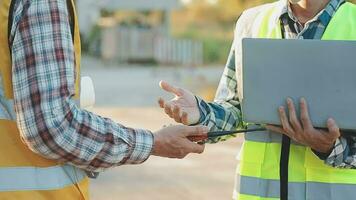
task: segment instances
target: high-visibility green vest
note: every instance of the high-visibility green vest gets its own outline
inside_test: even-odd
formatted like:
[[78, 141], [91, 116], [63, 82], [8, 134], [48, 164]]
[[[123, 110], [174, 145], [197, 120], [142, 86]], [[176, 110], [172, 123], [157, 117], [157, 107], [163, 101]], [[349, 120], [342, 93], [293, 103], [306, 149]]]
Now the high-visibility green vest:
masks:
[[[310, 148], [292, 142], [290, 149], [289, 166], [288, 200], [347, 200], [356, 199], [356, 170], [352, 169], [339, 169], [328, 166], [313, 153]], [[279, 166], [281, 150], [281, 135], [269, 132], [246, 133], [241, 155], [242, 154], [239, 170], [240, 185], [238, 191], [238, 200], [262, 200], [279, 199], [280, 193], [280, 185]], [[322, 38], [324, 40], [356, 40], [356, 5], [349, 3], [344, 3], [338, 10], [330, 22]], [[281, 28], [279, 18], [276, 13], [277, 6], [271, 6], [258, 14], [252, 27], [254, 31], [253, 37], [258, 38], [282, 38]]]

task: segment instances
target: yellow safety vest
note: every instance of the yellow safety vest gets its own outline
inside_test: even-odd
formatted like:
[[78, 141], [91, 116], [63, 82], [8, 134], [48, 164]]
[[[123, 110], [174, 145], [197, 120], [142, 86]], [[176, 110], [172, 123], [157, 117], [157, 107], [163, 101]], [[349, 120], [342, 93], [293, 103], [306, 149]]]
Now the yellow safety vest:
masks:
[[[292, 142], [290, 149], [289, 165], [288, 170], [288, 196], [289, 200], [347, 200], [356, 199], [356, 170], [352, 169], [339, 169], [328, 166], [313, 153], [310, 148]], [[243, 145], [241, 161], [238, 172], [240, 183], [238, 190], [238, 200], [266, 200], [279, 199], [280, 195], [280, 183], [279, 166], [281, 151], [281, 135], [269, 132], [245, 133], [245, 141]], [[338, 10], [330, 22], [322, 38], [324, 40], [356, 40], [356, 5], [349, 3], [344, 3]], [[254, 31], [253, 37], [258, 38], [282, 38], [280, 22], [279, 18], [276, 14], [277, 4], [271, 4], [272, 6], [258, 14], [252, 27]]]
[[[88, 179], [83, 170], [69, 165], [44, 158], [32, 152], [21, 140], [14, 113], [12, 79], [12, 68], [8, 36], [9, 20], [11, 24], [12, 8], [15, 1], [7, 0], [0, 0], [0, 75], [1, 79], [0, 83], [2, 87], [0, 87], [0, 139], [0, 199], [29, 200], [27, 199], [42, 200], [50, 200], [88, 199]], [[74, 39], [75, 57], [77, 77], [76, 78], [76, 91], [75, 98], [79, 99], [79, 85], [80, 79], [79, 75], [80, 65], [80, 57], [81, 53], [79, 31], [75, 9], [73, 0], [68, 0], [71, 9], [69, 13], [73, 14], [74, 24], [72, 30]]]

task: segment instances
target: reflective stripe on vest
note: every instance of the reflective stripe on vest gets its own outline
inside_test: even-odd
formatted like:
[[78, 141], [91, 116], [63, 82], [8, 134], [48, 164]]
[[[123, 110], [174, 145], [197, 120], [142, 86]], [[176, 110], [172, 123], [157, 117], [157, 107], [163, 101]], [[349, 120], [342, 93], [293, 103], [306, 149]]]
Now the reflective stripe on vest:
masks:
[[[75, 167], [68, 165], [63, 166], [56, 166], [44, 168], [32, 167], [20, 167], [0, 168], [0, 192], [7, 191], [15, 191], [38, 190], [54, 190], [62, 188], [79, 182], [83, 180], [87, 175], [81, 170]], [[15, 177], [19, 177], [19, 179], [13, 178]]]
[[[331, 184], [316, 182], [290, 182], [288, 186], [290, 192], [289, 199], [301, 200], [302, 199], [334, 200], [341, 199], [341, 198], [347, 200], [355, 198], [354, 193], [349, 192], [355, 190], [355, 185], [351, 184]], [[259, 178], [242, 176], [240, 180], [244, 183], [240, 186], [239, 191], [243, 194], [247, 194], [253, 196], [257, 196], [267, 198], [277, 198], [279, 195], [279, 191], [275, 189], [280, 187], [279, 180], [265, 179], [261, 179]]]
[[[317, 200], [321, 199], [325, 200], [338, 199], [354, 199], [356, 196], [356, 170], [350, 169], [341, 169], [333, 168], [324, 164], [321, 160], [314, 155], [310, 149], [302, 145], [292, 142], [291, 146], [289, 164], [289, 195], [290, 199], [306, 200]], [[281, 135], [276, 133], [267, 132], [245, 133], [245, 140], [242, 150], [242, 155], [239, 172], [240, 186], [237, 190], [239, 194], [238, 199], [242, 200], [246, 199], [250, 200], [275, 199], [279, 199], [279, 168], [281, 145]], [[344, 3], [335, 14], [329, 24], [322, 38], [324, 40], [356, 40], [356, 6], [350, 3]], [[252, 37], [261, 38], [281, 38], [281, 29], [278, 16], [276, 14], [278, 4], [272, 4], [269, 8], [259, 14], [256, 18], [255, 22], [252, 26], [254, 32]]]
[[[282, 139], [282, 138], [281, 134], [268, 131], [258, 131], [254, 132], [250, 132], [247, 134], [245, 134], [245, 140], [257, 142], [276, 143], [281, 143]], [[252, 129], [257, 128], [261, 126], [249, 125], [249, 129], [250, 127]], [[291, 141], [291, 143], [295, 145], [302, 146], [302, 145], [294, 141]]]
[[[11, 57], [8, 42], [8, 24], [11, 20], [8, 13], [13, 12], [9, 7], [14, 3], [10, 0], [0, 0], [0, 96], [0, 199], [15, 199], [19, 200], [26, 199], [88, 199], [88, 180], [83, 170], [69, 165], [65, 165], [61, 164], [56, 161], [47, 159], [32, 152], [21, 140], [20, 133], [17, 127], [13, 101], [12, 74], [12, 68]], [[81, 50], [79, 30], [75, 7], [73, 0], [67, 0], [68, 8], [74, 22], [72, 29], [72, 34], [75, 52], [75, 66], [76, 74], [74, 99], [78, 101], [80, 94], [80, 60]]]

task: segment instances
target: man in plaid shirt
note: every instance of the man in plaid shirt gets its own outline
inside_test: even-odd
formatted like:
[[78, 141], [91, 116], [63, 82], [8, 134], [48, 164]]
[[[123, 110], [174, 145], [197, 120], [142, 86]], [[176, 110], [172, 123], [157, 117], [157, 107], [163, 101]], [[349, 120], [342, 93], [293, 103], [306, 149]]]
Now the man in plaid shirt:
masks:
[[[236, 68], [241, 68], [241, 60], [235, 60], [235, 57], [241, 58], [241, 49], [234, 49], [239, 45], [234, 45], [230, 52], [229, 57], [218, 88], [216, 97], [214, 103], [208, 103], [199, 97], [195, 96], [189, 91], [169, 85], [168, 83], [162, 82], [161, 87], [165, 90], [174, 94], [179, 98], [166, 102], [160, 98], [160, 106], [165, 109], [166, 113], [176, 121], [187, 125], [194, 124], [203, 124], [208, 126], [212, 130], [233, 130], [243, 125], [241, 118], [241, 112], [240, 103], [238, 97], [239, 86], [236, 75]], [[292, 11], [292, 9], [287, 2], [281, 11], [280, 17], [285, 29], [284, 35], [286, 39], [320, 39], [325, 30], [326, 26], [335, 12], [345, 0], [331, 0], [318, 14], [306, 22], [301, 23]], [[352, 168], [356, 168], [356, 137], [350, 138], [338, 137], [334, 141], [330, 141], [330, 147], [327, 152], [319, 152], [315, 149], [315, 153], [329, 165], [337, 167]], [[244, 21], [239, 20], [237, 23], [235, 42], [241, 42], [239, 37], [242, 33], [241, 25], [250, 23], [247, 18], [243, 18]], [[230, 137], [218, 137], [208, 142], [219, 142], [227, 139]]]
[[75, 67], [74, 49], [71, 32], [71, 21], [66, 0], [15, 0], [14, 5], [10, 35], [10, 43], [13, 71], [12, 77], [13, 83], [15, 111], [10, 111], [9, 117], [16, 120], [23, 140], [32, 151], [52, 160], [71, 164], [85, 170], [98, 172], [116, 166], [127, 164], [138, 164], [143, 162], [151, 155], [173, 158], [182, 158], [191, 153], [203, 153], [204, 146], [191, 141], [186, 137], [194, 135], [206, 136], [207, 128], [203, 126], [190, 127], [186, 126], [173, 126], [162, 129], [154, 133], [148, 130], [134, 129], [126, 127], [111, 120], [79, 108], [73, 99], [75, 83]]
[[[235, 130], [244, 126], [241, 115], [242, 115], [238, 93], [241, 91], [241, 74], [237, 73], [242, 64], [241, 60], [242, 56], [241, 43], [243, 37], [251, 37], [252, 33], [252, 25], [257, 13], [250, 13], [244, 12], [236, 24], [235, 37], [217, 92], [214, 102], [209, 103], [191, 93], [187, 90], [173, 86], [165, 82], [161, 82], [161, 86], [163, 90], [175, 94], [177, 97], [169, 101], [159, 100], [160, 107], [164, 109], [166, 113], [177, 122], [188, 125], [195, 124], [200, 124], [207, 125], [212, 131], [219, 130]], [[345, 137], [341, 136], [335, 121], [331, 119], [328, 120], [329, 132], [315, 129], [313, 128], [308, 132], [301, 130], [297, 130], [298, 125], [301, 127], [300, 119], [288, 119], [282, 106], [279, 111], [281, 118], [283, 128], [267, 126], [275, 132], [280, 132], [289, 136], [297, 142], [310, 147], [316, 155], [328, 165], [340, 168], [356, 168], [356, 137]], [[322, 36], [327, 26], [338, 9], [346, 1], [342, 0], [323, 0], [319, 1], [297, 0], [280, 0], [281, 4], [284, 4], [278, 12], [282, 27], [282, 31], [285, 39], [321, 39]], [[226, 140], [232, 136], [209, 139], [208, 142], [213, 143]], [[294, 109], [294, 102], [288, 100], [289, 109]], [[306, 107], [306, 102], [303, 98], [300, 103]]]

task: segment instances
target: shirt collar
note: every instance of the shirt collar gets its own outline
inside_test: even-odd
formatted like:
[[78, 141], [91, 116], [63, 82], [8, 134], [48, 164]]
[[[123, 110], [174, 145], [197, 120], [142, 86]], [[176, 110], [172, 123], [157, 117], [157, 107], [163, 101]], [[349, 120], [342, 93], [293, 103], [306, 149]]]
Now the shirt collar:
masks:
[[[325, 26], [327, 26], [329, 22], [331, 17], [335, 14], [338, 8], [344, 3], [345, 3], [345, 0], [330, 0], [330, 1], [324, 9], [322, 10], [311, 20], [309, 21], [319, 21]], [[293, 13], [291, 8], [290, 5], [289, 0], [280, 0], [280, 4], [278, 12], [280, 12], [280, 19], [282, 20], [289, 17], [292, 20], [296, 22], [297, 22], [297, 19]]]

